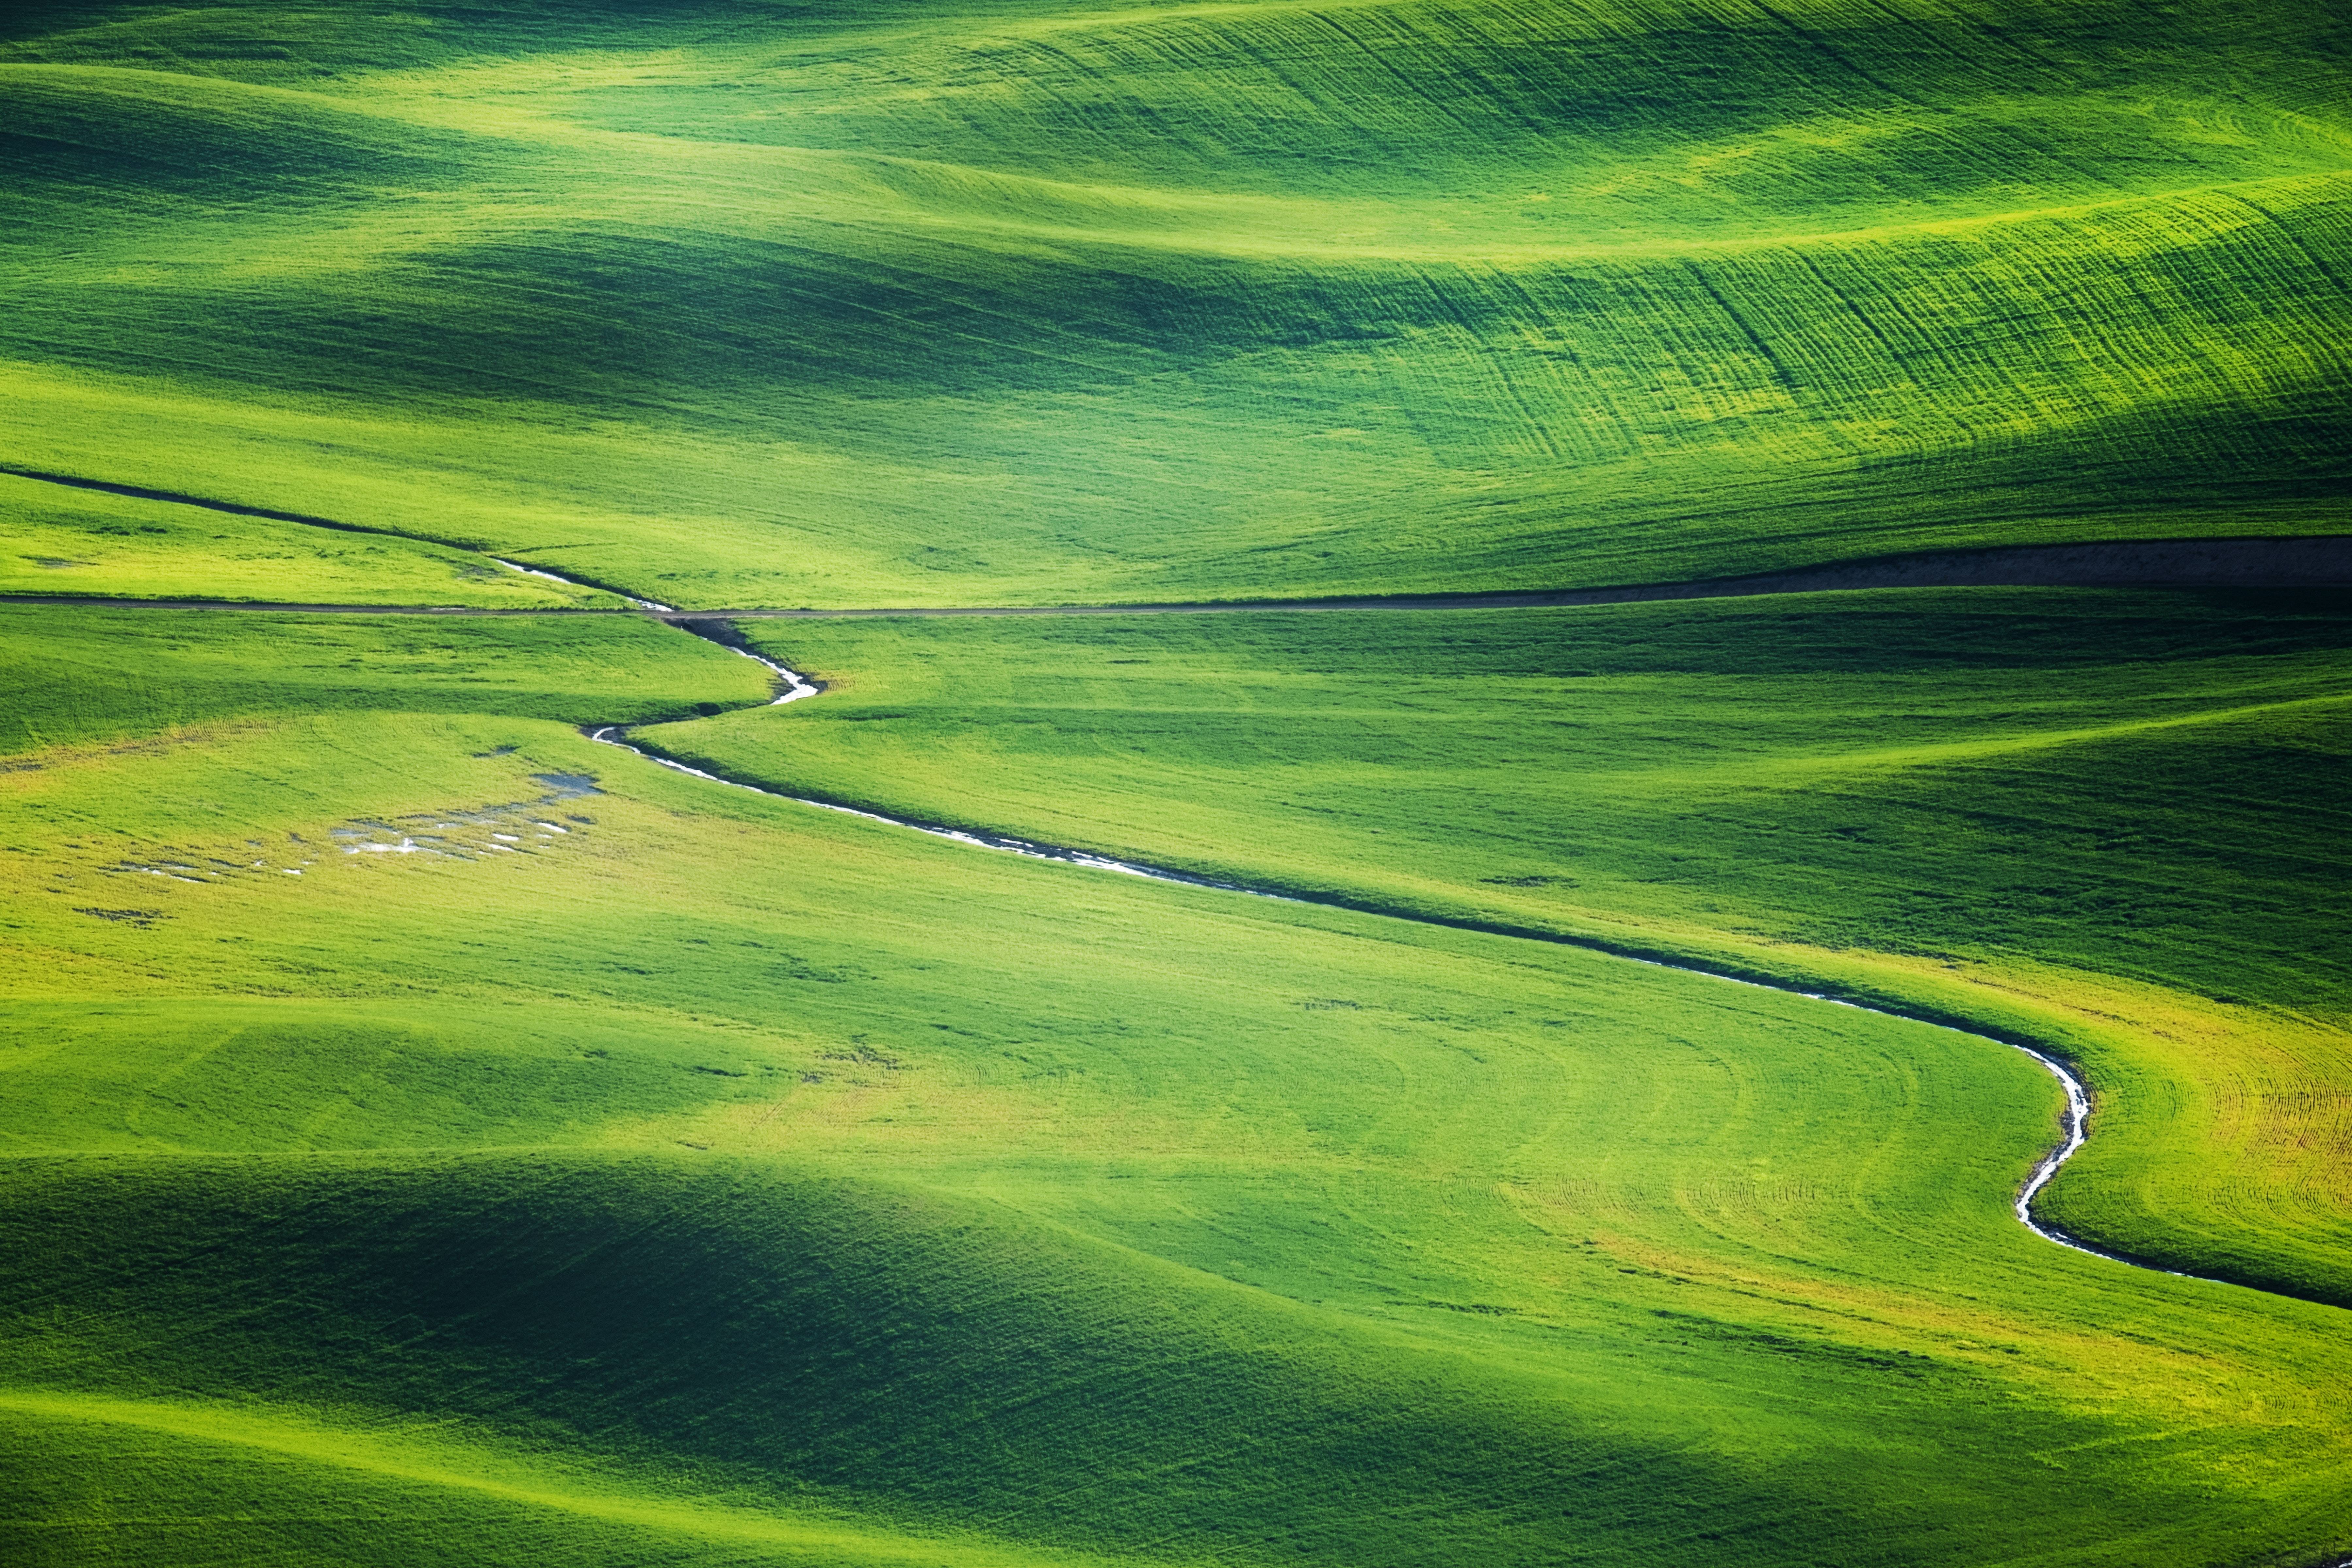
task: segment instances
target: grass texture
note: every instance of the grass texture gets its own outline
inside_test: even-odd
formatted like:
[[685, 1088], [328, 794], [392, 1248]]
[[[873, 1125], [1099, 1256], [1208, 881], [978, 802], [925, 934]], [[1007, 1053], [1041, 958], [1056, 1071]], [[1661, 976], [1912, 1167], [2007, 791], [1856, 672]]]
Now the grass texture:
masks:
[[1685, 578], [1961, 543], [2343, 531], [2351, 128], [2337, 90], [2347, 24], [2334, 8], [2262, 0], [2192, 4], [1657, 0], [1066, 7], [998, 1], [967, 6], [554, 5], [294, 11], [277, 5], [18, 6], [0, 39], [11, 175], [0, 237], [16, 286], [0, 323], [0, 449], [19, 463], [519, 552], [576, 576], [678, 605], [1049, 602], [1545, 586]]
[[[0, 613], [17, 647], [62, 647], [53, 702], [0, 777], [0, 918], [10, 950], [0, 1184], [0, 1411], [14, 1478], [0, 1534], [27, 1562], [1068, 1563], [2193, 1563], [2309, 1560], [2335, 1541], [2347, 1503], [2340, 1311], [2067, 1253], [2015, 1225], [2008, 1198], [2055, 1127], [2056, 1085], [2020, 1053], [1960, 1034], [1559, 946], [1022, 861], [667, 773], [569, 728], [672, 697], [756, 701], [759, 670], [717, 647], [619, 618], [450, 622], [23, 608]], [[849, 689], [774, 716], [853, 711]]]
[[2352, 682], [2352, 623], [2337, 594], [2043, 591], [1917, 590], [1565, 610], [745, 623], [761, 647], [835, 684], [822, 701], [646, 731], [659, 748], [735, 776], [926, 820], [950, 820], [1261, 886], [1459, 921], [1561, 934], [1821, 983], [2004, 1026], [2076, 1058], [2114, 1097], [2095, 1145], [2051, 1192], [2052, 1213], [2106, 1244], [2189, 1268], [2352, 1303], [2352, 1196], [2342, 1157], [2352, 1131], [2340, 1086], [2352, 1075], [2342, 774]]
[[193, 597], [268, 602], [464, 605], [492, 608], [618, 607], [618, 598], [505, 567], [481, 555], [397, 536], [356, 534], [280, 519], [241, 516], [163, 500], [96, 491], [0, 473], [0, 511], [8, 553], [0, 554], [0, 594], [132, 598]]
[[[2311, 1567], [2352, 1545], [2343, 756], [2347, 618], [2318, 595], [1970, 591], [1528, 612], [743, 624], [830, 691], [779, 710], [757, 664], [638, 616], [382, 617], [0, 605], [0, 1561], [52, 1568], [1427, 1568]], [[496, 607], [1099, 603], [1528, 588], [1699, 577], [1953, 545], [2346, 532], [2352, 148], [2338, 10], [2277, 0], [1643, 0], [1133, 4], [535, 0], [382, 6], [23, 3], [0, 20], [0, 593]], [[2059, 1085], [2023, 1054], [1979, 1036], [1626, 959], [1629, 952], [1791, 980], [2063, 1049], [2101, 1094], [2096, 1139], [2046, 1196], [2069, 1227], [2231, 1284], [2137, 1269], [2037, 1239], [2009, 1205], [2059, 1128]], [[1311, 893], [1292, 903], [1020, 859], [667, 771], [583, 733], [605, 722], [746, 779]]]

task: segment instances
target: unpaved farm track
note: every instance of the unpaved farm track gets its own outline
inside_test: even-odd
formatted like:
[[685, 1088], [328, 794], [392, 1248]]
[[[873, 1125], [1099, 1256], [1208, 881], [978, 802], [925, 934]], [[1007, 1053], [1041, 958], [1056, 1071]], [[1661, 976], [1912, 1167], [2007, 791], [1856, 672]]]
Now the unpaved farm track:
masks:
[[[1553, 607], [1902, 587], [2023, 586], [2185, 587], [2301, 587], [2352, 585], [2352, 536], [2304, 535], [2095, 542], [2006, 546], [1891, 554], [1744, 576], [1564, 589], [1307, 598], [1045, 605], [856, 607], [746, 607], [677, 610], [635, 598], [629, 608], [551, 607], [530, 609], [0, 594], [0, 603], [292, 613], [474, 616], [646, 614], [671, 620], [884, 616], [1179, 614]], [[408, 539], [478, 553], [505, 567], [632, 597], [623, 590], [487, 553], [479, 545], [307, 514], [0, 463], [1, 476], [344, 531]]]
[[[2036, 586], [2225, 588], [2303, 588], [2352, 585], [2352, 535], [2105, 542], [2011, 546], [1885, 556], [1747, 576], [1557, 590], [1283, 599], [1038, 605], [661, 609], [566, 607], [503, 608], [17, 595], [0, 595], [0, 603], [286, 613], [510, 616], [643, 615], [671, 621], [759, 619], [1418, 611], [1559, 607], [1909, 587]], [[254, 515], [303, 521], [293, 514], [238, 509]]]

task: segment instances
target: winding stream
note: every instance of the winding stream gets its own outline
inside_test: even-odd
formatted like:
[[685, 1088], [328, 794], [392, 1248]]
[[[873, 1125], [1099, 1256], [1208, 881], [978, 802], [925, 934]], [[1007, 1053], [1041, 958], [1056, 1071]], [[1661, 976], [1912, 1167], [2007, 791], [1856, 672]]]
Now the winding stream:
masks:
[[[545, 570], [532, 567], [498, 557], [486, 557], [499, 566], [518, 574], [575, 587], [590, 586]], [[631, 605], [638, 610], [660, 614], [674, 613], [675, 607], [654, 601], [619, 593], [615, 590], [607, 590], [615, 593]]]
[[[1995, 547], [1885, 557], [1730, 579], [1601, 589], [1276, 602], [885, 610], [772, 610], [688, 612], [609, 588], [633, 608], [762, 665], [780, 683], [771, 706], [820, 695], [824, 686], [743, 645], [731, 618], [843, 616], [1229, 613], [1262, 610], [1499, 608], [1898, 586], [2044, 584], [2132, 585], [2296, 585], [2352, 582], [2352, 535], [2305, 539], [2205, 539]], [[2221, 1284], [2093, 1247], [2035, 1218], [2032, 1201], [2087, 1140], [2090, 1102], [2085, 1086], [2063, 1062], [2030, 1047], [1926, 1018], [1534, 931], [1498, 931], [1460, 921], [1463, 928], [1577, 946], [1624, 960], [1920, 1023], [2023, 1052], [2057, 1079], [2065, 1096], [2063, 1138], [2038, 1164], [2013, 1201], [2015, 1217], [2033, 1234], [2055, 1245], [2137, 1268]], [[694, 778], [983, 848], [1145, 879], [1282, 901], [1349, 909], [1430, 924], [1456, 924], [1403, 910], [1370, 910], [1340, 900], [1289, 894], [940, 823], [928, 823], [762, 788], [689, 766], [629, 743], [624, 725], [583, 729], [587, 737]], [[5, 594], [7, 602], [68, 605], [106, 602], [123, 607], [444, 615], [629, 614], [608, 610], [238, 604], [212, 601], [116, 601]], [[392, 534], [390, 530], [0, 463], [2, 475], [347, 531]], [[484, 552], [484, 558], [510, 572], [579, 588], [594, 585]]]
[[[2014, 1215], [2032, 1233], [2057, 1246], [2125, 1266], [2184, 1279], [2227, 1283], [2152, 1265], [2090, 1246], [2036, 1218], [2032, 1201], [2087, 1140], [2091, 1100], [2084, 1084], [2064, 1062], [2032, 1047], [1925, 1018], [1696, 966], [1624, 953], [1563, 937], [1522, 933], [1531, 938], [1585, 948], [1631, 962], [1917, 1023], [2021, 1052], [2048, 1071], [2061, 1085], [2065, 1100], [2063, 1139], [2037, 1165], [2013, 1201]], [[721, 785], [980, 847], [1036, 859], [1055, 861], [1152, 880], [1231, 892], [1281, 902], [1354, 909], [1337, 900], [1290, 894], [950, 825], [919, 821], [828, 801], [784, 794], [697, 768], [630, 743], [625, 725], [584, 727], [588, 739], [623, 750], [668, 770]], [[786, 666], [687, 626], [680, 626], [765, 667], [776, 676], [782, 689], [769, 705], [777, 706], [819, 694], [824, 688]], [[1397, 910], [1366, 911], [1432, 924], [1448, 923]]]

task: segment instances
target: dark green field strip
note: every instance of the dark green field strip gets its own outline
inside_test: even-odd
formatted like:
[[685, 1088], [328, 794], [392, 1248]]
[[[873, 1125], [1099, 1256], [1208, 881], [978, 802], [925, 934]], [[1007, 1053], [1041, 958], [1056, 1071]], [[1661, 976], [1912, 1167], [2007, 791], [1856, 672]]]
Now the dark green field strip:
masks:
[[1388, 595], [1348, 598], [1118, 605], [792, 608], [650, 611], [609, 607], [499, 608], [455, 605], [345, 605], [0, 594], [0, 604], [270, 613], [461, 616], [635, 615], [669, 623], [727, 620], [1391, 611], [1562, 607], [1911, 587], [2051, 586], [2295, 588], [2352, 584], [2352, 536], [2225, 538], [2019, 546], [1885, 558], [1747, 578], [1517, 593]]
[[1497, 609], [1576, 606], [1909, 587], [2031, 586], [2181, 586], [2306, 588], [2352, 583], [2352, 536], [2314, 536], [2252, 539], [2211, 538], [2048, 544], [1954, 551], [1861, 560], [1750, 577], [1570, 589], [1450, 595], [1402, 595], [1319, 599], [1043, 606], [944, 606], [929, 609], [782, 609], [670, 613], [660, 618], [821, 618], [844, 616], [1181, 614], [1259, 611]]

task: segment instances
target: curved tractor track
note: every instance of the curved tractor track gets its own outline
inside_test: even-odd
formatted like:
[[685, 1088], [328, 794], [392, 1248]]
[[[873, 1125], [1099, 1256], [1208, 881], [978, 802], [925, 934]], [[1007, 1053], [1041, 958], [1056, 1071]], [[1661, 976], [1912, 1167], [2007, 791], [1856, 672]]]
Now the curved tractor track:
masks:
[[[1888, 555], [1746, 576], [1549, 590], [1217, 601], [1018, 605], [771, 607], [680, 609], [513, 560], [485, 555], [501, 568], [559, 583], [616, 594], [630, 606], [514, 608], [0, 594], [0, 602], [58, 607], [79, 605], [312, 614], [477, 616], [641, 615], [675, 623], [769, 619], [1240, 614], [1546, 608], [1914, 587], [2304, 588], [2352, 585], [2352, 536], [2315, 535], [2130, 541], [2021, 545]], [[293, 514], [235, 509], [254, 515], [308, 522]]]

